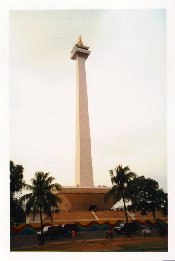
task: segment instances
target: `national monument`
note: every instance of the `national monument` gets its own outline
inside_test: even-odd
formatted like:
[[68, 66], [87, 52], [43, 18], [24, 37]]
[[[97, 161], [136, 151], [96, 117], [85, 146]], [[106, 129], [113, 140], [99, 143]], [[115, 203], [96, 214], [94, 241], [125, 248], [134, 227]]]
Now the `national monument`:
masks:
[[71, 56], [70, 58], [76, 62], [76, 142], [75, 177], [75, 187], [63, 187], [61, 193], [58, 194], [62, 199], [62, 204], [58, 207], [63, 211], [76, 211], [83, 210], [88, 211], [92, 205], [101, 210], [107, 209], [110, 210], [113, 204], [110, 200], [108, 204], [104, 204], [104, 197], [105, 193], [110, 189], [106, 187], [94, 187], [93, 172], [92, 161], [91, 148], [90, 125], [89, 121], [88, 104], [88, 95], [87, 88], [86, 73], [85, 62], [90, 54], [89, 47], [84, 45], [80, 36], [77, 43], [74, 46], [71, 52]]
[[84, 46], [80, 37], [77, 44], [74, 47], [71, 53], [71, 59], [76, 61], [76, 163], [75, 168], [76, 166], [75, 181], [75, 186], [88, 187], [92, 187], [94, 186], [92, 165], [91, 148], [90, 128], [89, 125], [88, 102], [87, 89], [86, 77], [85, 62], [89, 55], [90, 54], [89, 47]]
[[[104, 203], [104, 195], [110, 188], [105, 186], [99, 187], [94, 186], [91, 149], [91, 144], [90, 127], [88, 109], [88, 100], [86, 76], [85, 62], [90, 54], [89, 48], [83, 44], [81, 37], [79, 37], [78, 41], [74, 46], [71, 52], [71, 59], [76, 61], [76, 148], [75, 171], [75, 186], [69, 187], [62, 186], [61, 192], [55, 192], [61, 200], [61, 202], [58, 207], [52, 215], [52, 221], [47, 215], [43, 213], [43, 220], [44, 224], [70, 224], [74, 223], [79, 225], [79, 229], [85, 229], [90, 226], [99, 226], [99, 228], [108, 225], [113, 226], [118, 222], [124, 220], [124, 215], [123, 211], [111, 211], [111, 207], [113, 206], [113, 200], [111, 197], [108, 203]], [[32, 212], [26, 219], [26, 224], [32, 224], [33, 227], [38, 227], [40, 224], [39, 212], [34, 220]], [[139, 212], [135, 212], [135, 218], [143, 221], [147, 218], [152, 219], [152, 215], [148, 213], [146, 217], [141, 216]], [[129, 215], [128, 217], [130, 221], [134, 218]]]

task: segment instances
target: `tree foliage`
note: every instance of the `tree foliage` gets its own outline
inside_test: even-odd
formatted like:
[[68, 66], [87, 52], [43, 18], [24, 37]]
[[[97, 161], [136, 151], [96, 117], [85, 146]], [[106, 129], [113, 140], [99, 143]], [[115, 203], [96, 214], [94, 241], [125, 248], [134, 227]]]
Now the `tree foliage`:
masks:
[[120, 201], [124, 196], [125, 202], [127, 202], [129, 201], [131, 196], [128, 192], [128, 182], [134, 178], [136, 177], [136, 175], [135, 173], [130, 171], [129, 167], [127, 166], [123, 168], [122, 165], [119, 165], [113, 170], [108, 171], [110, 172], [110, 173], [112, 185], [113, 185], [111, 190], [108, 191], [105, 195], [105, 201], [109, 201], [108, 200], [111, 196], [113, 199], [114, 204], [115, 204]]
[[25, 222], [26, 218], [25, 212], [21, 205], [20, 206], [19, 200], [15, 198], [13, 200], [11, 197], [10, 202], [10, 219], [11, 225], [16, 224], [22, 223]]
[[42, 243], [44, 243], [43, 234], [43, 221], [42, 214], [43, 212], [50, 216], [50, 217], [52, 221], [52, 211], [56, 208], [57, 208], [59, 203], [61, 201], [59, 197], [53, 193], [55, 191], [53, 190], [60, 191], [61, 187], [62, 186], [57, 183], [52, 183], [55, 178], [51, 176], [49, 176], [49, 173], [40, 172], [36, 172], [34, 177], [31, 181], [32, 185], [26, 184], [23, 186], [28, 190], [32, 192], [21, 197], [21, 201], [26, 203], [26, 212], [27, 216], [30, 212], [33, 212], [33, 218], [38, 211], [40, 215], [40, 216]]
[[126, 206], [126, 202], [127, 202], [131, 199], [132, 195], [132, 192], [128, 190], [128, 183], [132, 180], [137, 176], [134, 172], [131, 172], [129, 167], [128, 166], [124, 167], [121, 166], [123, 165], [118, 165], [114, 170], [110, 170], [111, 181], [113, 186], [112, 186], [111, 190], [110, 190], [106, 193], [104, 199], [106, 203], [111, 196], [113, 199], [113, 203], [115, 204], [121, 200], [123, 200], [125, 215], [127, 226], [128, 229], [128, 218]]
[[23, 173], [24, 167], [23, 169], [22, 165], [15, 165], [13, 161], [10, 161], [10, 221], [11, 225], [15, 224], [16, 223], [20, 223], [25, 221], [25, 213], [17, 197], [20, 192], [21, 192], [23, 185], [24, 182], [23, 177]]
[[147, 211], [151, 211], [155, 220], [157, 220], [156, 215], [156, 210], [160, 210], [165, 216], [167, 213], [167, 193], [166, 193], [161, 189], [159, 189], [159, 185], [158, 182], [150, 178], [145, 178], [144, 176], [140, 176], [135, 178], [131, 181], [128, 184], [128, 189], [129, 193], [133, 192], [133, 196], [131, 198], [132, 206], [131, 204], [130, 208], [143, 212], [141, 213], [146, 215]]
[[15, 165], [13, 161], [10, 161], [10, 191], [13, 195], [17, 192], [21, 191], [22, 190], [23, 180], [23, 173], [24, 167], [23, 169], [22, 165]]

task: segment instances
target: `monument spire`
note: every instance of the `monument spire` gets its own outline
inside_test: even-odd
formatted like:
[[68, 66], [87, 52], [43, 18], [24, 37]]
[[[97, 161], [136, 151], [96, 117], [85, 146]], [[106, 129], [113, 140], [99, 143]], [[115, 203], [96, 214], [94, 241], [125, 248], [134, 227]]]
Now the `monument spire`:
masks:
[[85, 61], [88, 57], [90, 53], [89, 47], [83, 45], [81, 36], [79, 36], [77, 44], [75, 44], [71, 53], [71, 59], [76, 61], [76, 161], [75, 168], [76, 166], [75, 175], [75, 186], [86, 187], [94, 187], [92, 163], [91, 150], [90, 125], [89, 127], [88, 101], [87, 88], [86, 78]]
[[84, 46], [83, 45], [82, 39], [81, 34], [78, 38], [77, 44], [80, 46]]

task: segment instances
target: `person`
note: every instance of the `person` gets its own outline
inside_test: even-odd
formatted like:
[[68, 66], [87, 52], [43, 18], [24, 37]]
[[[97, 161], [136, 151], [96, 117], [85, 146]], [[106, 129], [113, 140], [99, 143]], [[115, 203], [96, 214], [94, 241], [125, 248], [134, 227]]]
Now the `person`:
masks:
[[108, 230], [107, 228], [106, 239], [110, 238], [113, 239], [113, 232], [111, 228], [109, 228]]

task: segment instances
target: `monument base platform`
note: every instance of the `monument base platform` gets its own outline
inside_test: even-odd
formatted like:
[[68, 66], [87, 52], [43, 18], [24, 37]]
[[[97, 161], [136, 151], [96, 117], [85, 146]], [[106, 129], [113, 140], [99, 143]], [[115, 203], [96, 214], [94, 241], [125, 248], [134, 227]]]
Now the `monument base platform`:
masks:
[[109, 187], [62, 187], [61, 191], [60, 192], [56, 194], [60, 198], [62, 202], [59, 206], [59, 210], [62, 211], [86, 211], [91, 210], [90, 207], [93, 211], [93, 206], [97, 210], [110, 210], [113, 205], [113, 201], [111, 197], [107, 203], [104, 202], [104, 197], [107, 192], [112, 188]]

